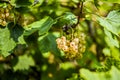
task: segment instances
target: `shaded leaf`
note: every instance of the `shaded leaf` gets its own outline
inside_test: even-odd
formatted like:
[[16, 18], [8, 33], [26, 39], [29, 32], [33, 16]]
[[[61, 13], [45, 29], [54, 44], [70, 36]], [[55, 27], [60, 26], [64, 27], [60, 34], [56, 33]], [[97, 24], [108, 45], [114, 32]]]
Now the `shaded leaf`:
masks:
[[16, 0], [15, 2], [17, 7], [24, 7], [28, 6], [32, 4], [29, 0]]
[[99, 0], [94, 0], [94, 3], [97, 8], [99, 6], [98, 1]]
[[51, 33], [50, 33], [46, 35], [38, 38], [39, 48], [42, 53], [51, 52], [55, 54], [59, 55], [60, 52], [59, 51], [57, 47], [56, 41], [56, 37]]
[[[24, 29], [22, 28], [23, 27], [17, 24], [13, 27], [11, 27], [15, 24], [14, 23], [10, 23], [9, 22], [8, 27], [10, 31], [10, 37], [13, 38], [14, 41], [17, 42], [19, 41], [19, 37], [21, 37], [23, 38], [22, 34], [23, 36], [23, 33]], [[25, 39], [22, 39], [20, 40], [24, 40]], [[24, 43], [24, 42], [23, 41], [23, 43]]]

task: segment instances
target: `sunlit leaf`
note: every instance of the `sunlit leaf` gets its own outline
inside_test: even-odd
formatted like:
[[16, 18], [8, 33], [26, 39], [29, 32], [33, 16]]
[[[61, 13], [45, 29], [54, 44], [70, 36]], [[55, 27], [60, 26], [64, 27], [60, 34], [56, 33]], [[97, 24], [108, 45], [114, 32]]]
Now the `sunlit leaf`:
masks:
[[65, 70], [76, 67], [72, 64], [74, 63], [66, 62], [65, 63], [61, 63], [60, 65], [60, 69], [61, 68]]
[[0, 52], [3, 56], [7, 57], [6, 56], [10, 55], [10, 51], [11, 51], [15, 48], [16, 44], [14, 40], [13, 39], [12, 37], [11, 39], [11, 35], [9, 29], [7, 27], [4, 29], [0, 29]]
[[118, 10], [114, 10], [110, 12], [106, 18], [100, 18], [99, 16], [98, 21], [100, 22], [100, 26], [101, 25], [108, 30], [114, 34], [118, 36], [118, 35], [120, 32], [120, 11]]
[[114, 3], [120, 3], [120, 0], [100, 0], [102, 1]]
[[67, 12], [66, 12], [63, 17], [62, 20], [66, 22], [68, 24], [76, 24], [77, 22], [77, 18], [73, 13]]
[[39, 21], [37, 21], [25, 27], [26, 30], [24, 34], [27, 35], [29, 35], [37, 31], [38, 31], [39, 35], [41, 35], [48, 32], [48, 31], [52, 26], [55, 22], [52, 18], [48, 17], [46, 17], [44, 18]]
[[100, 26], [101, 25], [106, 29], [116, 35], [118, 35], [117, 28], [113, 25], [110, 23], [109, 24], [109, 20], [108, 22], [106, 18], [100, 18], [99, 16], [98, 21], [100, 22]]
[[[111, 32], [110, 32], [106, 29], [104, 29], [104, 31], [107, 37], [105, 38], [107, 43], [108, 43], [109, 47], [110, 46], [115, 46], [119, 48], [119, 44], [118, 40], [114, 37], [112, 36]], [[109, 44], [110, 42], [110, 45]]]
[[31, 67], [29, 66], [34, 66], [35, 64], [33, 58], [31, 56], [23, 55], [21, 56], [19, 56], [17, 64], [13, 67], [14, 71], [19, 70], [27, 70]]
[[81, 77], [82, 77], [86, 80], [119, 80], [120, 78], [119, 74], [120, 76], [120, 72], [116, 67], [112, 66], [111, 70], [107, 72], [94, 72], [90, 71], [87, 69], [81, 69], [80, 72]]

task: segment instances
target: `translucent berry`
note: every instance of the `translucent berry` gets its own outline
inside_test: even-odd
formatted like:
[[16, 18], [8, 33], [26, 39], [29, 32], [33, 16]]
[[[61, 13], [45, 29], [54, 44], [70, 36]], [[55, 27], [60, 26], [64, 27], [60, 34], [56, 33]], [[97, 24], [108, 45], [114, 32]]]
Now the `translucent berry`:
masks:
[[79, 43], [79, 38], [75, 38], [75, 39], [72, 40], [77, 44]]
[[8, 17], [9, 15], [9, 13], [6, 13], [5, 16]]
[[64, 50], [62, 51], [68, 52], [69, 50], [68, 46], [64, 46], [62, 49]]
[[76, 42], [70, 42], [70, 47], [72, 47], [76, 46], [75, 43]]
[[66, 41], [66, 37], [64, 36], [62, 36], [61, 39]]

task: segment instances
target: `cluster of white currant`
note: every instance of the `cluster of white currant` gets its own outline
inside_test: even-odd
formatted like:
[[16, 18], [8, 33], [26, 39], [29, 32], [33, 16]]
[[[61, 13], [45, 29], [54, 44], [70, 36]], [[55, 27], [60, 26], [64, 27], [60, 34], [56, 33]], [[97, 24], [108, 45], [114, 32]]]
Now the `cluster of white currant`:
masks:
[[81, 52], [82, 54], [85, 50], [85, 35], [84, 34], [80, 34], [80, 36], [72, 39], [73, 40], [67, 40], [65, 36], [60, 37], [62, 38], [57, 38], [56, 40], [58, 48], [64, 52], [66, 57], [66, 58], [73, 59], [80, 58], [82, 56]]
[[14, 20], [12, 16], [10, 15], [10, 11], [12, 8], [9, 4], [6, 8], [0, 7], [0, 25], [5, 26], [7, 25], [7, 21], [10, 20], [11, 20], [12, 17], [12, 20]]

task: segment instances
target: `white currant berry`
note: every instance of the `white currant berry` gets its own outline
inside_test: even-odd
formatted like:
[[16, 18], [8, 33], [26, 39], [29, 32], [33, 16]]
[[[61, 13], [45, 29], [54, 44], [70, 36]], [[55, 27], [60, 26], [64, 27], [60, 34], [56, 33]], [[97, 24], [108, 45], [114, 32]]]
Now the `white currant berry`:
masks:
[[5, 16], [8, 17], [9, 15], [9, 13], [6, 13]]
[[66, 37], [64, 36], [62, 36], [61, 39], [66, 41]]
[[64, 46], [62, 49], [64, 50], [62, 51], [68, 52], [66, 51], [70, 51], [69, 50], [68, 46]]
[[75, 42], [70, 42], [70, 47], [74, 47], [75, 46]]
[[60, 42], [60, 45], [66, 46], [66, 42], [65, 41], [61, 41], [63, 42]]
[[79, 39], [77, 38], [76, 37], [73, 41], [77, 44], [79, 43]]
[[61, 41], [61, 39], [59, 38], [57, 39], [56, 40], [56, 41], [58, 45]]

